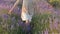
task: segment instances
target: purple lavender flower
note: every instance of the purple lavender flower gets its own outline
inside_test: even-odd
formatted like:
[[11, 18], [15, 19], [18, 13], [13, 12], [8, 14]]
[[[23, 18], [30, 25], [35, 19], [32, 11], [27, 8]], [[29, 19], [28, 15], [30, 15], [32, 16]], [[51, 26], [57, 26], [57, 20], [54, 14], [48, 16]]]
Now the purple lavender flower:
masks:
[[6, 19], [8, 19], [8, 15], [7, 14], [3, 14], [2, 17]]
[[25, 25], [22, 21], [18, 20], [18, 23], [20, 26], [24, 26]]
[[31, 29], [30, 24], [27, 28], [28, 31], [32, 30]]

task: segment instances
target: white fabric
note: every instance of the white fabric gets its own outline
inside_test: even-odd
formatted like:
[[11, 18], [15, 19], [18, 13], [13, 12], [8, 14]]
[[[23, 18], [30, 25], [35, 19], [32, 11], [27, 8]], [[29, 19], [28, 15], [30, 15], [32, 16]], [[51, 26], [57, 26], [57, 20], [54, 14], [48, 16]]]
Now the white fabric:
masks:
[[27, 13], [25, 13], [23, 12], [21, 16], [22, 20], [24, 21], [28, 20], [31, 21], [32, 17], [32, 16]]
[[34, 9], [33, 8], [33, 1], [31, 0], [23, 0], [23, 4], [22, 9], [21, 17], [23, 21], [29, 20], [31, 23], [31, 21], [33, 14]]

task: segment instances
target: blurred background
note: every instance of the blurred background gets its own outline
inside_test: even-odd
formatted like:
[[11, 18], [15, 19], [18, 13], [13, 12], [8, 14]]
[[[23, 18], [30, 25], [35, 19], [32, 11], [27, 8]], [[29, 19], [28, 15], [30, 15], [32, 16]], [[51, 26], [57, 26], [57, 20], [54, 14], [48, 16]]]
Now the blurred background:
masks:
[[15, 7], [10, 16], [8, 13], [9, 11], [13, 6], [14, 4], [17, 0], [0, 0], [0, 34], [60, 34], [60, 0], [32, 0], [36, 3], [34, 5], [35, 13], [37, 14], [33, 15], [33, 16], [32, 20], [30, 24], [26, 24], [23, 22], [22, 21], [20, 17], [21, 17], [20, 13], [21, 15], [22, 4], [24, 0], [20, 0], [19, 4]]

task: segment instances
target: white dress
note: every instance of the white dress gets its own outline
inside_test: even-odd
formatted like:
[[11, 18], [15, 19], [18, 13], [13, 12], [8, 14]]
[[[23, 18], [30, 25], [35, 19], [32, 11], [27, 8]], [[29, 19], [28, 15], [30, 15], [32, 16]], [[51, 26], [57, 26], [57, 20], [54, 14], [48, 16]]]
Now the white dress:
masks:
[[33, 14], [33, 9], [32, 0], [23, 0], [23, 3], [21, 15], [21, 19], [24, 21], [28, 20], [31, 21]]
[[29, 20], [30, 22], [32, 18], [32, 16], [27, 13], [23, 13], [22, 12], [21, 17], [23, 21]]

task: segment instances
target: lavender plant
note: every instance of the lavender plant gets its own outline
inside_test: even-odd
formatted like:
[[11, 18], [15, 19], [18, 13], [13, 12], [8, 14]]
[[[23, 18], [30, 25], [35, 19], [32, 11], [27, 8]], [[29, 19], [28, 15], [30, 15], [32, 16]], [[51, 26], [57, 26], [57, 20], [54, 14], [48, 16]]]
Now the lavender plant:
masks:
[[[48, 30], [50, 29], [49, 25], [50, 27], [50, 17], [52, 20], [52, 23], [54, 19], [52, 19], [53, 17], [55, 15], [46, 13], [45, 13], [43, 14], [34, 15], [32, 20], [31, 25], [33, 27], [31, 31], [32, 33], [33, 34], [43, 34], [41, 33], [45, 34], [44, 32], [48, 32], [46, 34], [49, 33], [47, 34], [49, 34], [55, 31], [50, 32], [52, 31]], [[55, 33], [57, 33], [56, 31]], [[55, 16], [55, 17], [56, 17], [57, 16]], [[51, 28], [52, 28], [52, 27], [51, 26]], [[45, 31], [46, 30], [48, 31]]]

